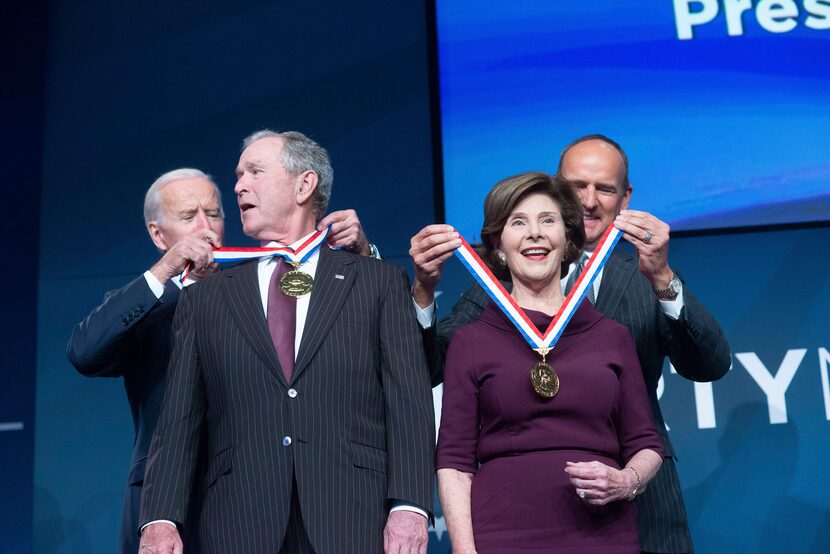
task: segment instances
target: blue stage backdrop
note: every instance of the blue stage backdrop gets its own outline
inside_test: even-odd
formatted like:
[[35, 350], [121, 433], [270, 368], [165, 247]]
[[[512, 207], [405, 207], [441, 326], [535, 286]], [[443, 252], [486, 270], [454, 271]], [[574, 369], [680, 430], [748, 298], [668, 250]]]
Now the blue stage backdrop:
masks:
[[0, 49], [4, 54], [3, 82], [0, 86], [0, 166], [8, 171], [3, 193], [4, 211], [0, 223], [0, 233], [6, 244], [0, 276], [0, 288], [7, 292], [4, 318], [0, 322], [0, 351], [4, 352], [0, 366], [0, 497], [0, 550], [5, 554], [26, 554], [32, 551], [32, 492], [34, 451], [36, 335], [38, 251], [41, 148], [43, 138], [42, 115], [44, 76], [45, 30], [40, 19], [44, 1], [35, 1], [6, 5], [3, 17], [8, 29], [0, 38]]
[[624, 145], [629, 153], [637, 208], [656, 211], [677, 230], [728, 227], [773, 223], [830, 220], [830, 102], [830, 3], [809, 1], [757, 2], [602, 0], [587, 2], [436, 0], [447, 219], [467, 236], [476, 233], [478, 212], [465, 209], [469, 203], [479, 206], [494, 179], [533, 169], [554, 171], [561, 147], [581, 135], [603, 132]]
[[[42, 174], [37, 319], [36, 425], [24, 409], [3, 417], [27, 422], [0, 451], [14, 474], [4, 482], [4, 529], [16, 544], [0, 539], [0, 551], [25, 552], [29, 534], [12, 527], [28, 516], [5, 518], [33, 503], [35, 553], [114, 553], [134, 431], [121, 381], [82, 378], [63, 358], [70, 329], [111, 290], [141, 274], [157, 257], [143, 228], [141, 207], [144, 191], [158, 174], [178, 166], [197, 166], [213, 174], [225, 194], [228, 243], [245, 245], [231, 190], [241, 137], [264, 126], [305, 131], [331, 150], [335, 171], [333, 208], [356, 207], [368, 233], [391, 261], [409, 267], [408, 238], [434, 219], [425, 8], [419, 3], [297, 3], [208, 1], [194, 8], [167, 1], [130, 6], [98, 0], [82, 3], [50, 2], [45, 76], [43, 158], [20, 170]], [[700, 2], [515, 2], [495, 13], [494, 3], [439, 3], [439, 33], [449, 25], [463, 30], [441, 54], [444, 115], [448, 221], [476, 239], [484, 191], [498, 179], [521, 170], [555, 168], [559, 151], [570, 138], [602, 131], [620, 140], [631, 155], [635, 207], [651, 209], [681, 229], [827, 219], [827, 59], [827, 1], [756, 2], [740, 16], [728, 15], [723, 2]], [[679, 454], [678, 463], [698, 552], [825, 552], [830, 550], [830, 482], [822, 463], [830, 454], [830, 341], [825, 315], [830, 311], [830, 273], [826, 253], [830, 227], [679, 238], [672, 241], [670, 260], [723, 325], [733, 347], [734, 368], [721, 382], [697, 386], [664, 369], [662, 404]], [[439, 305], [445, 313], [472, 280], [454, 260], [446, 268]], [[429, 552], [450, 552], [445, 523], [438, 509]], [[523, 44], [551, 46], [554, 58], [526, 56], [516, 49]], [[31, 337], [25, 316], [10, 337], [23, 349]], [[771, 4], [795, 4], [796, 16], [770, 15]], [[34, 492], [30, 489], [28, 457], [34, 441]], [[515, 97], [487, 84], [511, 83]], [[452, 60], [462, 61], [457, 82], [450, 72]], [[691, 13], [679, 20], [675, 12], [689, 4]]]

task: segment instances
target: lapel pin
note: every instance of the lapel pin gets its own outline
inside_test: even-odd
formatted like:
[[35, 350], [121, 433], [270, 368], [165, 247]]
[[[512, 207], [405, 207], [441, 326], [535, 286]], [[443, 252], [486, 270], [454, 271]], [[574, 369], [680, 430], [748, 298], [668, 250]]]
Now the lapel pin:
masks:
[[337, 279], [344, 280], [344, 275], [340, 274], [335, 274], [335, 278]]

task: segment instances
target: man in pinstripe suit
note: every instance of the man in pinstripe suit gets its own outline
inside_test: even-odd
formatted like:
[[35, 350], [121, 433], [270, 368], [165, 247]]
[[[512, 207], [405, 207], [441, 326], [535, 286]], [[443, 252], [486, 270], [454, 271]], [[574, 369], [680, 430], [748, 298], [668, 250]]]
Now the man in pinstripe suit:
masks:
[[[667, 355], [680, 375], [695, 381], [713, 381], [725, 375], [731, 365], [729, 346], [719, 325], [668, 266], [669, 226], [649, 213], [627, 210], [633, 189], [628, 180], [628, 160], [618, 143], [601, 135], [590, 135], [576, 140], [564, 150], [560, 159], [559, 173], [576, 186], [583, 204], [587, 252], [592, 251], [608, 227], [616, 224], [637, 254], [619, 245], [593, 284], [597, 310], [628, 327], [634, 336], [654, 416], [665, 445], [665, 459], [658, 474], [638, 498], [640, 543], [644, 552], [678, 553], [694, 552], [674, 459], [674, 450], [667, 434], [657, 397], [657, 388], [664, 361]], [[434, 385], [442, 380], [444, 357], [453, 332], [460, 326], [477, 319], [489, 301], [487, 294], [476, 284], [463, 295], [450, 314], [437, 325], [433, 325], [434, 292], [443, 264], [460, 242], [454, 230], [446, 225], [427, 226], [412, 239], [411, 253], [416, 270], [416, 280], [413, 291]], [[563, 280], [564, 287], [576, 273], [576, 264], [571, 264], [569, 273]]]
[[[206, 427], [208, 457], [199, 534], [202, 552], [230, 553], [287, 552], [425, 552], [433, 489], [434, 427], [429, 383], [419, 331], [411, 310], [405, 272], [378, 260], [323, 247], [299, 267], [314, 279], [314, 287], [287, 310], [277, 282], [282, 261], [271, 258], [241, 264], [183, 290], [173, 324], [173, 349], [165, 398], [149, 457], [141, 510], [142, 536], [140, 552], [181, 552], [179, 536], [193, 475], [193, 463], [201, 428]], [[298, 245], [313, 232], [330, 196], [332, 173], [325, 149], [298, 132], [276, 133], [265, 130], [247, 137], [238, 167], [236, 191], [245, 233], [265, 244]], [[284, 351], [287, 332], [293, 349]]]

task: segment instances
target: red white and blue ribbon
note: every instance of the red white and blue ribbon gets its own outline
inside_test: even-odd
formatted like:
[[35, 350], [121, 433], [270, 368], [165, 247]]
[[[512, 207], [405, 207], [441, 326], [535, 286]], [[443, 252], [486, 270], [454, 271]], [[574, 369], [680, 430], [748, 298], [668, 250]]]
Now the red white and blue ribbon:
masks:
[[611, 225], [603, 235], [597, 247], [546, 331], [542, 334], [529, 319], [523, 310], [510, 295], [465, 239], [461, 238], [463, 244], [454, 252], [472, 275], [517, 328], [530, 345], [544, 355], [555, 345], [594, 280], [606, 262], [623, 233]]
[[[220, 264], [231, 263], [265, 257], [277, 256], [285, 258], [288, 262], [302, 263], [308, 260], [319, 248], [325, 242], [330, 230], [330, 226], [324, 229], [315, 231], [301, 239], [301, 244], [295, 249], [288, 246], [268, 247], [229, 247], [213, 248], [214, 261]], [[184, 282], [189, 271], [189, 267], [181, 274], [180, 281]]]

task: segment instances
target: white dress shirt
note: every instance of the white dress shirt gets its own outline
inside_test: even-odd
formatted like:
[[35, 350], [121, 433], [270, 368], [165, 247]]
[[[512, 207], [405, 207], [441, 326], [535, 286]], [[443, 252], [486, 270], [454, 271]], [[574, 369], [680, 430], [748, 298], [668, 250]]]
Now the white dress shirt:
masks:
[[[267, 311], [269, 287], [271, 278], [277, 266], [278, 257], [274, 256], [260, 258], [258, 262], [258, 281], [263, 311], [267, 319]], [[296, 308], [296, 322], [294, 351], [295, 359], [298, 353], [307, 317], [312, 290], [310, 293], [297, 297]], [[319, 248], [300, 266], [300, 271], [309, 274], [313, 279], [316, 275], [316, 270], [319, 259]], [[261, 246], [268, 248], [283, 246], [275, 242], [270, 242]], [[304, 238], [290, 246], [295, 247], [301, 245], [306, 239]]]
[[[159, 281], [151, 271], [147, 270], [143, 275], [149, 287], [158, 300], [160, 299], [164, 292], [165, 285]], [[179, 276], [175, 276], [170, 280], [180, 289], [197, 282], [189, 277], [182, 282], [180, 281]]]

